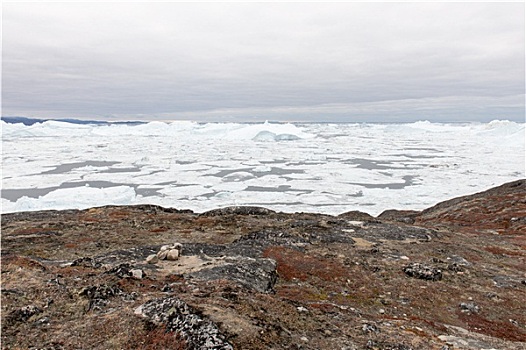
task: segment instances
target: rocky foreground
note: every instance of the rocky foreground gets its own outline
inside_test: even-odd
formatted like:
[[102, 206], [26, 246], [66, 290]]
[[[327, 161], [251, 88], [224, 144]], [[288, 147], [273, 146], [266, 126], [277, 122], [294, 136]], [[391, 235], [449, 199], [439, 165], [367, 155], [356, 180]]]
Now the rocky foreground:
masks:
[[481, 193], [444, 202], [423, 211], [387, 211], [375, 218], [361, 212], [351, 212], [336, 216], [300, 213], [286, 214], [256, 207], [230, 207], [202, 213], [151, 206], [111, 206], [81, 210], [27, 212], [2, 215], [1, 317], [3, 349], [426, 349], [526, 349], [526, 180], [520, 180]]

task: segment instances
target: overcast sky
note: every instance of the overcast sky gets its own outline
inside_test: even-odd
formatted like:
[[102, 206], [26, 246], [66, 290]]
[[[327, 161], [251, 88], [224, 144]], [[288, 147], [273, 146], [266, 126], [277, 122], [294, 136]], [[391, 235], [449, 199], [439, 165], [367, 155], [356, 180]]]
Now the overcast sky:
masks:
[[3, 3], [2, 114], [46, 118], [125, 119], [224, 121], [254, 121], [259, 120], [312, 121], [486, 121], [497, 119], [525, 121], [525, 6], [523, 2], [509, 3], [147, 3]]

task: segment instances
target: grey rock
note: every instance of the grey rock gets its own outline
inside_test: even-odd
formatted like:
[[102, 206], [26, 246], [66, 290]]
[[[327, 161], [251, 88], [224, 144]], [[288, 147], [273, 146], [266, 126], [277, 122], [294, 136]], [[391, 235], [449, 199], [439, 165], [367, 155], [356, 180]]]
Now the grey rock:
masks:
[[227, 246], [223, 245], [210, 244], [204, 243], [187, 243], [185, 245], [184, 256], [191, 255], [204, 255], [214, 257], [224, 256]]
[[234, 215], [269, 215], [277, 212], [262, 207], [250, 206], [232, 206], [218, 209], [210, 210], [199, 215], [202, 216], [211, 216]]
[[370, 241], [380, 242], [382, 240], [394, 240], [398, 241], [409, 240], [416, 240], [428, 242], [435, 238], [439, 237], [440, 233], [431, 229], [414, 226], [403, 226], [385, 222], [377, 223], [379, 222], [366, 222], [360, 227], [353, 226], [351, 228], [355, 230], [354, 236], [363, 237]]
[[386, 210], [377, 216], [378, 219], [384, 221], [390, 221], [399, 222], [407, 224], [413, 224], [415, 221], [415, 217], [421, 212], [412, 210], [396, 210]]
[[116, 266], [105, 272], [107, 274], [113, 274], [116, 276], [120, 278], [127, 278], [132, 276], [131, 270], [135, 269], [128, 263], [123, 263]]
[[458, 349], [485, 349], [489, 350], [494, 349], [491, 345], [478, 339], [474, 339], [467, 336], [465, 333], [463, 337], [451, 335], [439, 335], [438, 338], [442, 341], [446, 342], [448, 344], [443, 346], [441, 350]]
[[362, 212], [358, 211], [349, 211], [338, 215], [338, 218], [349, 220], [368, 221], [374, 221], [375, 219], [374, 217], [367, 213]]
[[188, 349], [194, 350], [213, 350], [229, 350], [233, 349], [232, 345], [226, 341], [225, 336], [219, 331], [218, 326], [180, 299], [172, 297], [157, 299], [151, 300], [135, 309], [135, 314], [157, 325], [166, 325], [167, 330], [180, 333], [185, 340]]
[[450, 262], [459, 266], [468, 267], [472, 265], [469, 261], [462, 257], [457, 255], [453, 255], [453, 256], [447, 258], [448, 262]]
[[117, 250], [96, 257], [93, 259], [97, 262], [107, 266], [115, 266], [123, 263], [134, 264], [140, 261], [144, 261], [149, 255], [156, 254], [161, 246], [159, 245], [152, 246], [143, 246]]
[[43, 317], [35, 322], [34, 325], [39, 326], [46, 326], [50, 324], [50, 320], [49, 317]]
[[176, 249], [179, 253], [179, 255], [183, 255], [182, 254], [183, 245], [180, 243], [174, 243], [172, 247], [172, 249]]
[[100, 285], [96, 286], [90, 286], [82, 288], [79, 293], [80, 296], [83, 296], [89, 299], [89, 303], [86, 311], [101, 311], [110, 303], [110, 299], [115, 296], [124, 294], [122, 290], [116, 286]]
[[526, 283], [522, 283], [520, 279], [520, 277], [516, 277], [504, 275], [498, 275], [493, 277], [493, 281], [495, 285], [496, 286], [500, 288], [511, 288], [518, 287], [522, 285], [526, 285]]
[[108, 299], [114, 296], [121, 294], [122, 290], [116, 286], [99, 285], [97, 286], [90, 286], [82, 288], [79, 292], [79, 296], [84, 296], [91, 300], [96, 299]]
[[95, 268], [99, 268], [101, 267], [101, 263], [89, 257], [84, 257], [74, 260], [71, 264], [71, 266], [77, 266]]
[[442, 279], [442, 274], [441, 270], [431, 266], [426, 265], [419, 263], [412, 263], [403, 268], [403, 270], [407, 275], [415, 278], [433, 281], [437, 281]]
[[226, 264], [213, 267], [209, 269], [205, 269], [189, 274], [192, 277], [205, 280], [211, 280], [226, 279], [234, 281], [249, 289], [253, 289], [259, 292], [266, 293], [274, 292], [273, 288], [277, 280], [276, 262], [272, 259], [260, 258], [254, 258], [238, 256], [236, 257], [230, 257], [226, 258]]
[[469, 313], [477, 313], [480, 311], [480, 307], [474, 303], [473, 302], [465, 303], [461, 302], [459, 306], [462, 312]]
[[362, 331], [365, 333], [377, 333], [380, 331], [378, 327], [377, 326], [373, 324], [366, 323], [362, 325]]
[[8, 315], [7, 320], [7, 321], [11, 323], [20, 322], [26, 323], [33, 315], [39, 314], [43, 312], [42, 309], [34, 305], [30, 305], [17, 309], [13, 311]]

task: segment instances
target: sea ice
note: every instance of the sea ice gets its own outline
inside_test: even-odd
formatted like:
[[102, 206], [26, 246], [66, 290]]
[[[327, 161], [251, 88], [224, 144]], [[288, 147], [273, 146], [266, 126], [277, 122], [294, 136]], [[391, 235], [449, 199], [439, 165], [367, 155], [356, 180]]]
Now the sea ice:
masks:
[[360, 210], [375, 215], [386, 209], [421, 209], [446, 199], [483, 190], [495, 185], [525, 177], [525, 124], [506, 121], [448, 124], [423, 121], [409, 124], [279, 124], [275, 123], [245, 124], [236, 123], [154, 122], [138, 125], [82, 125], [51, 121], [28, 126], [2, 122], [2, 212], [48, 209], [83, 208], [111, 204], [133, 204], [146, 203], [202, 211], [229, 205], [259, 205], [286, 212], [305, 211], [337, 214], [351, 210]]

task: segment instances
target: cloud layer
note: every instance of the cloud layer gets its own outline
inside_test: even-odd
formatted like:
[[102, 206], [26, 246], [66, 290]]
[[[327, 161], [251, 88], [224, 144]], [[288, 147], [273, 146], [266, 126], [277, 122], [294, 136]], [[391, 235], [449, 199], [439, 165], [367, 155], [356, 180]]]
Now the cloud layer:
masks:
[[3, 114], [42, 117], [68, 117], [134, 119], [256, 120], [266, 119], [334, 121], [473, 120], [510, 119], [524, 121], [525, 59], [524, 3], [255, 3], [111, 3], [5, 3], [3, 7]]

